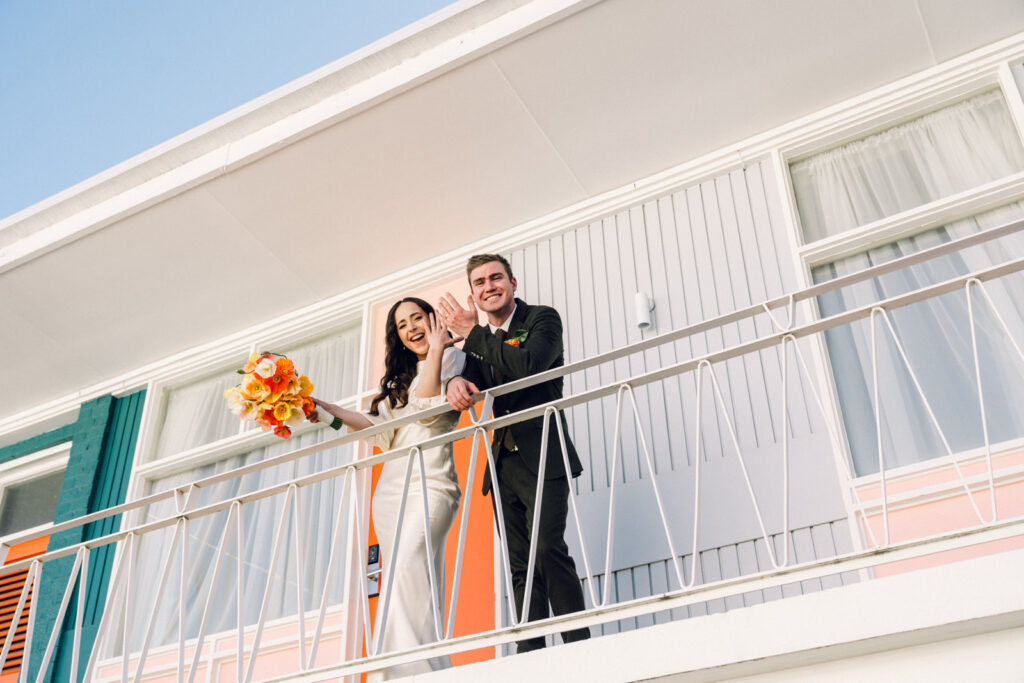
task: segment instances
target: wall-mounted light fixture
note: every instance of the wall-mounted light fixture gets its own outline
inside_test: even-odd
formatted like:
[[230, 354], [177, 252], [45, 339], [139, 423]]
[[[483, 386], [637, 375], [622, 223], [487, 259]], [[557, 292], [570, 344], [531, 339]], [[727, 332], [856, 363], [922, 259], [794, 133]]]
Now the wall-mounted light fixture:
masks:
[[649, 329], [652, 324], [652, 312], [655, 307], [654, 301], [644, 292], [638, 291], [635, 296], [635, 318], [637, 327], [642, 331]]

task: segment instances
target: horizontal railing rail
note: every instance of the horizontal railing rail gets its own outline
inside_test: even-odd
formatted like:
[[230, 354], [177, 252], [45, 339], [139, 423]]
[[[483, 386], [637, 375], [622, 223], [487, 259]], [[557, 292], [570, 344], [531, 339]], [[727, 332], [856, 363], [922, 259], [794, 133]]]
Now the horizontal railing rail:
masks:
[[[232, 500], [251, 502], [282, 493], [293, 483], [304, 486], [339, 476], [350, 468], [365, 469], [407, 456], [412, 449], [426, 450], [473, 436], [479, 430], [492, 431], [519, 422], [542, 417], [551, 409], [562, 410], [597, 399], [615, 395], [621, 386], [639, 387], [695, 370], [703, 364], [713, 364], [779, 345], [785, 337], [802, 338], [853, 322], [870, 318], [874, 310], [891, 311], [964, 288], [968, 281], [987, 281], [1024, 270], [1024, 257], [980, 271], [821, 319], [805, 325], [711, 352], [646, 373], [610, 383], [500, 417], [484, 418], [472, 425], [379, 454], [341, 465], [193, 510], [179, 511], [175, 515], [44, 554], [32, 559], [4, 565], [5, 572], [26, 569], [32, 561], [44, 562], [74, 554], [78, 547], [97, 547], [121, 540], [131, 532], [141, 533], [171, 526], [179, 519], [193, 519], [225, 510]], [[297, 449], [286, 454], [145, 497], [49, 527], [45, 531], [9, 539], [11, 545], [47, 535], [51, 535], [114, 515], [134, 510], [178, 496], [188, 496], [190, 491], [226, 481], [358, 440], [396, 426], [447, 412], [450, 408], [439, 406], [400, 420], [396, 420]], [[481, 393], [478, 404], [488, 395], [497, 396], [509, 392], [516, 383], [509, 383]]]
[[974, 547], [981, 544], [1024, 536], [1024, 517], [1016, 517], [986, 527], [955, 531], [893, 544], [888, 547], [852, 552], [767, 571], [709, 582], [697, 586], [629, 600], [589, 610], [582, 617], [579, 613], [556, 616], [514, 627], [481, 632], [411, 649], [403, 652], [379, 655], [323, 667], [309, 672], [265, 679], [265, 683], [311, 683], [417, 661], [427, 657], [435, 657], [508, 644], [526, 638], [553, 635], [572, 628], [599, 625], [614, 620], [626, 619], [732, 597], [756, 590], [764, 590], [848, 572], [854, 572], [896, 562], [915, 559], [947, 551]]
[[[131, 573], [139, 539], [155, 532], [174, 530], [159, 579], [156, 584], [157, 601], [150, 616], [136, 666], [136, 679], [142, 674], [160, 599], [162, 599], [177, 552], [183, 572], [187, 563], [189, 524], [219, 513], [228, 512], [213, 570], [215, 578], [228, 553], [228, 540], [233, 529], [237, 539], [238, 679], [251, 680], [273, 579], [290, 515], [294, 517], [299, 606], [297, 615], [301, 655], [298, 670], [310, 672], [314, 663], [327, 602], [326, 587], [310, 651], [306, 649], [299, 520], [303, 489], [328, 480], [339, 480], [343, 498], [333, 530], [326, 583], [341, 561], [352, 562], [347, 554], [366, 546], [362, 529], [369, 520], [357, 498], [355, 476], [376, 465], [407, 457], [404, 487], [390, 557], [398, 547], [411, 478], [417, 460], [422, 474], [423, 452], [462, 439], [473, 439], [466, 490], [473, 490], [476, 462], [482, 448], [493, 471], [494, 459], [487, 432], [530, 419], [544, 419], [542, 442], [559, 439], [563, 463], [568, 468], [565, 439], [559, 419], [551, 420], [559, 411], [614, 396], [617, 403], [606, 547], [605, 592], [599, 597], [596, 590], [574, 496], [569, 497], [592, 606], [583, 612], [529, 623], [529, 598], [521, 606], [515, 605], [510, 590], [506, 594], [510, 625], [490, 632], [457, 638], [452, 635], [470, 502], [464, 501], [456, 556], [455, 582], [447, 619], [437, 601], [437, 577], [430, 575], [438, 643], [388, 655], [382, 652], [382, 635], [387, 626], [388, 600], [396, 571], [384, 571], [383, 615], [371, 640], [365, 583], [360, 583], [358, 604], [367, 655], [333, 667], [318, 669], [310, 681], [459, 651], [506, 643], [528, 636], [547, 635], [568, 627], [583, 627], [612, 620], [635, 610], [660, 611], [668, 605], [689, 604], [708, 591], [734, 589], [742, 593], [743, 579], [697, 586], [698, 529], [701, 509], [700, 457], [696, 459], [690, 581], [686, 581], [656, 478], [650, 479], [677, 588], [663, 595], [619, 604], [609, 597], [620, 432], [628, 400], [646, 462], [653, 472], [652, 455], [647, 445], [634, 389], [686, 373], [696, 373], [696, 446], [700, 450], [704, 377], [709, 376], [713, 402], [717, 398], [762, 535], [756, 540], [765, 542], [773, 571], [759, 574], [768, 584], [796, 580], [801, 571], [843, 571], [939, 551], [955, 541], [968, 545], [997, 534], [1021, 535], [1024, 525], [1021, 520], [1000, 520], [993, 501], [991, 517], [982, 515], [963, 473], [954, 459], [957, 473], [978, 516], [979, 530], [944, 535], [929, 546], [925, 541], [893, 545], [889, 534], [888, 510], [885, 501], [885, 465], [879, 449], [884, 537], [880, 544], [872, 532], [863, 508], [856, 510], [875, 548], [841, 558], [791, 565], [788, 541], [780, 559], [763, 520], [744, 457], [712, 366], [728, 360], [776, 347], [782, 350], [782, 424], [788, 420], [787, 346], [791, 344], [801, 369], [811, 379], [797, 340], [861, 320], [870, 320], [874, 345], [876, 320], [888, 321], [888, 312], [959, 290], [967, 292], [969, 323], [973, 342], [975, 321], [970, 296], [971, 288], [979, 288], [995, 311], [983, 283], [1024, 270], [1023, 257], [824, 318], [796, 325], [797, 302], [1024, 229], [1023, 219], [719, 317], [487, 390], [478, 399], [479, 414], [471, 410], [473, 425], [199, 507], [198, 491], [449, 411], [445, 405], [350, 434], [343, 434], [281, 455], [49, 527], [48, 535], [173, 499], [175, 512], [154, 520], [128, 523], [119, 531], [4, 566], [4, 573], [29, 570], [26, 582], [14, 616], [18, 620], [32, 585], [37, 587], [43, 566], [58, 559], [75, 557], [57, 620], [60, 622], [78, 585], [80, 594], [74, 633], [77, 662], [89, 553], [97, 548], [120, 543], [120, 551], [108, 595], [118, 594], [125, 582], [124, 603], [129, 603], [134, 580]], [[507, 415], [489, 416], [495, 397], [669, 343], [765, 312], [778, 331]], [[244, 558], [243, 507], [279, 495], [283, 500], [255, 636], [250, 641], [244, 633], [242, 559]], [[788, 430], [783, 429], [783, 532], [789, 533]], [[195, 676], [213, 593], [208, 594], [188, 680]], [[537, 530], [531, 536], [525, 594], [529, 597], [535, 568]], [[986, 447], [989, 447], [976, 340], [973, 349]], [[508, 549], [500, 543], [500, 568], [506, 585], [512, 585]], [[179, 680], [185, 672], [185, 630], [179, 627]], [[114, 617], [104, 612], [96, 638], [101, 642]], [[770, 314], [776, 307], [789, 306], [789, 316], [784, 326]], [[338, 541], [344, 529], [353, 529], [348, 550], [338, 550]], [[178, 623], [184, 624], [184, 579], [181, 582]], [[50, 632], [43, 672], [52, 653], [57, 631]], [[835, 448], [840, 440], [835, 427], [826, 419], [826, 425]], [[881, 409], [877, 394], [878, 362], [873, 362], [876, 411]], [[89, 656], [88, 679], [98, 656], [98, 644]], [[8, 539], [10, 545], [39, 537], [39, 533]], [[501, 530], [500, 496], [495, 492], [496, 520]], [[543, 483], [547, 458], [541, 458], [538, 487]], [[994, 502], [992, 463], [989, 451], [989, 487]], [[425, 478], [419, 477], [425, 507], [427, 497]], [[0, 655], [1, 667], [10, 644], [10, 634]], [[812, 383], [811, 389], [824, 414], [821, 396]], [[252, 651], [247, 660], [243, 657], [247, 642]], [[1024, 355], [1016, 341], [1012, 343], [1023, 361]], [[540, 519], [540, 509], [535, 510], [534, 524]], [[927, 399], [911, 376], [927, 407]], [[128, 656], [123, 657], [127, 677]]]
[[[785, 295], [687, 326], [489, 389], [486, 393], [494, 398], [677, 341], [785, 306], [790, 307], [790, 325], [794, 320], [796, 303], [816, 298], [826, 293], [936, 258], [1013, 234], [1024, 230], [1024, 218], [960, 238]], [[205, 478], [164, 491], [151, 494], [39, 530], [7, 538], [0, 546], [0, 562], [11, 546], [55, 534], [103, 519], [146, 507], [184, 494], [191, 487], [207, 487], [276, 466], [332, 448], [344, 445], [412, 423], [444, 414], [449, 408], [443, 405], [398, 418], [355, 432], [347, 433], [326, 441]], [[708, 360], [713, 363], [728, 357], [726, 353], [748, 347], [743, 344], [714, 353], [710, 353], [686, 362], [693, 363]], [[798, 337], [828, 329], [821, 324], [842, 318], [835, 316], [818, 321]], [[491, 421], [481, 426], [500, 427], [517, 421], [517, 415], [508, 415], [508, 422]], [[878, 306], [893, 308], [920, 300], [912, 298], [901, 304], [892, 299]], [[1002, 276], [1002, 265], [988, 270], [995, 273], [984, 280]], [[379, 461], [362, 461], [377, 465], [387, 460], [391, 453], [379, 456]], [[936, 286], [941, 287], [964, 279], [958, 278]], [[474, 399], [478, 404], [485, 399], [482, 393]], [[428, 447], [439, 444], [425, 442], [420, 447]], [[939, 293], [957, 289], [956, 285]], [[772, 345], [766, 344], [750, 351]], [[659, 375], [650, 381], [664, 378]], [[778, 335], [766, 339], [778, 339]]]

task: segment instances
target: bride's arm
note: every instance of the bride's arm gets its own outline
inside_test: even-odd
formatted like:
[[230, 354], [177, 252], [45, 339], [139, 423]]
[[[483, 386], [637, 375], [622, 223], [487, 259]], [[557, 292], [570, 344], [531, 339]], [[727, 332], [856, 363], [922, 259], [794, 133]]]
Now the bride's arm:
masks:
[[356, 431], [373, 426], [373, 423], [362, 413], [342, 408], [334, 404], [328, 403], [314, 397], [310, 397], [313, 401], [320, 409], [341, 421], [351, 431]]

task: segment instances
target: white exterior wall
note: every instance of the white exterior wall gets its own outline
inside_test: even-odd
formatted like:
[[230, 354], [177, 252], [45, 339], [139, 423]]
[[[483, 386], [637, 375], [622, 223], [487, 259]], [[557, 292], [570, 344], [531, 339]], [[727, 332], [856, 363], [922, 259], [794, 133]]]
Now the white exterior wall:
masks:
[[[567, 362], [573, 362], [796, 290], [791, 242], [775, 202], [777, 181], [768, 162], [758, 162], [512, 251], [509, 256], [524, 301], [552, 305], [562, 313]], [[690, 373], [638, 389], [636, 393], [676, 549], [684, 558], [685, 579], [689, 583], [696, 459], [702, 459], [698, 583], [769, 569], [771, 564], [723, 413], [716, 406], [709, 381], [705, 379], [701, 451], [695, 452], [696, 374]], [[617, 477], [613, 599], [624, 600], [678, 587], [629, 405], [624, 406], [621, 465], [611, 473], [616, 414], [614, 397], [569, 410], [570, 431], [586, 468], [575, 487], [592, 571], [603, 572], [611, 478]], [[820, 411], [791, 354], [789, 402], [791, 521], [794, 558], [802, 562], [852, 550], [846, 515], [829, 437]], [[782, 356], [776, 348], [714, 366], [769, 534], [774, 535], [777, 559], [783, 556]], [[565, 394], [578, 393], [776, 332], [766, 314], [569, 376]], [[635, 324], [634, 293], [642, 290], [655, 300], [652, 328], [641, 332]], [[582, 575], [581, 554], [571, 520], [567, 536]], [[691, 613], [717, 612], [725, 605], [711, 604]], [[785, 323], [786, 311], [775, 311], [776, 318]]]

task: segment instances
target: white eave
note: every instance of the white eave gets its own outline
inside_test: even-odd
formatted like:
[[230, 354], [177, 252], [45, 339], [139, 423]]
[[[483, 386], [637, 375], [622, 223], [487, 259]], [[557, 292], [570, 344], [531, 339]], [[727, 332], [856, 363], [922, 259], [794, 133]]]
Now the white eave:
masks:
[[245, 165], [356, 114], [507, 42], [600, 0], [560, 0], [538, 3], [527, 0], [461, 0], [376, 42], [205, 123], [0, 221], [0, 273], [5, 271], [204, 182]]
[[1016, 0], [987, 0], [967, 6], [940, 0], [802, 0], [787, 3], [654, 0], [463, 0], [416, 24], [0, 222], [0, 341], [19, 400], [0, 407], [0, 434], [21, 414], [172, 356], [368, 284], [594, 198], [1024, 31], [1024, 7]]

